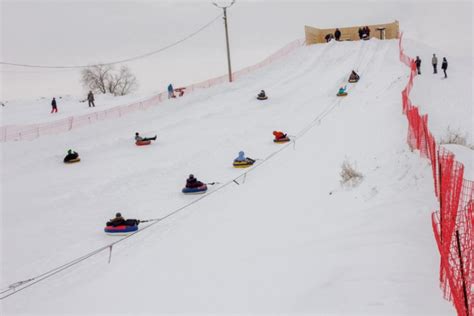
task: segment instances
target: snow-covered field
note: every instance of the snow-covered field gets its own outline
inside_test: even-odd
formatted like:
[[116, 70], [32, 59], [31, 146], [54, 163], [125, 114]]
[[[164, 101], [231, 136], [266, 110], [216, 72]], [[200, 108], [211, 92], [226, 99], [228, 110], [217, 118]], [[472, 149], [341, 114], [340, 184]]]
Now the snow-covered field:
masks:
[[[197, 196], [183, 196], [180, 191], [189, 172], [206, 182], [218, 181], [224, 184], [246, 171], [232, 168], [232, 161], [240, 149], [259, 160], [246, 176], [236, 179], [241, 185], [211, 186], [207, 197], [167, 219], [115, 246], [110, 265], [105, 252], [1, 301], [2, 314], [88, 315], [121, 313], [128, 314], [258, 314], [269, 313], [325, 315], [452, 315], [454, 310], [438, 288], [439, 257], [432, 231], [430, 214], [437, 206], [428, 161], [411, 152], [406, 144], [407, 121], [401, 112], [401, 92], [407, 80], [408, 69], [398, 61], [398, 41], [372, 41], [333, 43], [300, 48], [289, 57], [236, 82], [203, 90], [115, 120], [104, 121], [69, 132], [26, 142], [2, 143], [2, 269], [1, 290], [14, 282], [35, 276], [111, 242], [114, 238], [103, 234], [103, 224], [119, 210], [127, 217], [143, 219], [159, 218], [194, 200]], [[339, 174], [345, 158], [355, 163], [365, 178], [356, 188], [341, 187]], [[272, 142], [272, 132], [276, 128], [298, 136], [297, 141], [275, 155], [283, 147]], [[352, 68], [361, 74], [358, 84], [348, 84], [350, 94], [344, 98], [335, 97], [338, 87], [344, 85]], [[132, 137], [137, 130], [148, 135], [158, 134], [158, 141], [147, 147], [135, 147]], [[418, 105], [436, 106], [427, 96], [414, 94], [423, 84], [424, 76], [416, 78], [413, 101]], [[61, 160], [69, 147], [77, 150], [83, 159], [78, 165], [64, 165]], [[448, 95], [454, 93], [451, 78], [439, 82]], [[254, 96], [263, 88], [270, 100], [258, 102]], [[431, 129], [438, 122], [430, 115]], [[465, 117], [465, 112], [458, 110], [459, 117]], [[43, 121], [37, 112], [34, 120]]]

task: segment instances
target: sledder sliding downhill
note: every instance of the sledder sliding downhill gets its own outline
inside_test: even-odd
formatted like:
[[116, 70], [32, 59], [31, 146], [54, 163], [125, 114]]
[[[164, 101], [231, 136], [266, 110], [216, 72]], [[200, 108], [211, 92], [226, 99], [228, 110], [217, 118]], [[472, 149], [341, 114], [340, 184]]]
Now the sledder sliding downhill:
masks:
[[154, 135], [156, 136], [150, 138], [142, 137], [140, 136], [138, 132], [135, 133], [135, 137], [136, 145], [138, 146], [142, 146], [151, 144], [152, 139], [154, 142], [157, 138], [157, 135]]
[[353, 70], [349, 78], [348, 82], [351, 83], [355, 83], [359, 81], [360, 77], [357, 73]]
[[78, 153], [70, 149], [69, 149], [67, 154], [64, 159], [64, 163], [70, 164], [73, 163], [79, 162], [80, 160]]
[[265, 91], [264, 90], [260, 90], [262, 91], [258, 94], [257, 99], [260, 100], [266, 100], [269, 98], [266, 95]]
[[247, 168], [251, 166], [255, 163], [255, 160], [247, 157], [246, 159], [245, 154], [243, 151], [240, 151], [237, 158], [234, 159], [233, 166], [236, 168]]
[[273, 134], [275, 137], [273, 141], [276, 143], [285, 143], [290, 141], [290, 139], [286, 136], [288, 135], [280, 131], [273, 131]]
[[129, 219], [125, 220], [122, 216], [121, 213], [117, 212], [115, 218], [114, 218], [110, 220], [106, 223], [106, 226], [103, 231], [109, 235], [125, 235], [129, 234], [138, 230], [138, 226], [140, 222], [139, 220], [133, 219]]
[[347, 86], [343, 86], [345, 87], [340, 87], [339, 92], [338, 90], [337, 96], [346, 96], [349, 94], [346, 92]]
[[190, 174], [187, 180], [186, 179], [186, 184], [185, 188], [182, 189], [182, 193], [187, 194], [202, 194], [206, 192], [207, 190], [207, 185], [196, 179], [193, 174]]

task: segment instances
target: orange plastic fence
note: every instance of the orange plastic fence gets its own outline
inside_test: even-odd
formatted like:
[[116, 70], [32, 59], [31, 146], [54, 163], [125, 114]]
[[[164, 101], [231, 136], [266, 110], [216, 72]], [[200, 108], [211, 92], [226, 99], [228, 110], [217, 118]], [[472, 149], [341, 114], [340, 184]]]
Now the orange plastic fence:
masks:
[[416, 74], [416, 67], [413, 59], [404, 53], [402, 45], [402, 36], [400, 36], [399, 45], [400, 61], [410, 68], [410, 73], [407, 85], [402, 92], [402, 109], [408, 120], [408, 129], [407, 142], [412, 150], [419, 150], [421, 156], [430, 159], [433, 176], [435, 192], [440, 204], [440, 210], [432, 213], [432, 223], [434, 234], [440, 254], [440, 283], [445, 298], [452, 301], [456, 309], [458, 315], [467, 316], [473, 316], [474, 312], [474, 235], [473, 231], [474, 223], [474, 182], [463, 179], [464, 169], [463, 164], [455, 160], [455, 155], [444, 148], [440, 148], [428, 127], [428, 115], [420, 115], [418, 108], [412, 104], [409, 96], [413, 86], [413, 81]]
[[[0, 127], [0, 142], [27, 140], [31, 140], [41, 136], [65, 132], [103, 120], [107, 119], [118, 118], [131, 112], [147, 109], [160, 103], [168, 98], [167, 92], [163, 92], [142, 102], [137, 102], [132, 104], [119, 106], [109, 109], [79, 116], [73, 116], [57, 121], [39, 124], [21, 125], [12, 125]], [[241, 78], [245, 75], [270, 64], [286, 56], [291, 52], [304, 44], [304, 39], [299, 39], [288, 44], [264, 60], [254, 65], [245, 68], [233, 73], [233, 79], [237, 80]], [[197, 89], [209, 88], [215, 85], [227, 82], [227, 74], [185, 87], [187, 96], [191, 92]]]

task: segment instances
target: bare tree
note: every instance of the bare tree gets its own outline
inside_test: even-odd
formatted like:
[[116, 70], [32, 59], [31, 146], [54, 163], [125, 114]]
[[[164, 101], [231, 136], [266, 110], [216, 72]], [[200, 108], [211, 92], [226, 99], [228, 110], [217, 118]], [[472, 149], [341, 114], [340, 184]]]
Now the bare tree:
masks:
[[91, 90], [95, 92], [101, 92], [105, 94], [107, 91], [107, 87], [112, 75], [113, 66], [109, 65], [96, 65], [89, 67], [82, 70], [82, 84], [87, 87]]
[[94, 92], [110, 93], [116, 95], [125, 95], [136, 89], [138, 85], [136, 77], [135, 77], [127, 66], [122, 66], [118, 73], [114, 73], [114, 69], [113, 66], [108, 65], [106, 66], [92, 66], [83, 70], [82, 73], [82, 84]]
[[117, 83], [116, 87], [117, 87], [116, 91], [113, 91], [114, 95], [125, 95], [133, 91], [138, 87], [138, 83], [136, 77], [132, 74], [130, 70], [127, 66], [122, 66], [119, 74], [116, 78]]

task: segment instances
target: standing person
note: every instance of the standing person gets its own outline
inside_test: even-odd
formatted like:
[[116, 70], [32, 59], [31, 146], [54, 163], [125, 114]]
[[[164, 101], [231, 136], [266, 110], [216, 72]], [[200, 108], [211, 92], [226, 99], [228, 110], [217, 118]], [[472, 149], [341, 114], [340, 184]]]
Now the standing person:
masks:
[[442, 68], [444, 72], [445, 78], [447, 78], [447, 74], [446, 71], [448, 67], [448, 63], [445, 57], [443, 57], [442, 67], [440, 68]]
[[370, 38], [370, 29], [367, 25], [365, 28], [365, 32], [367, 36], [367, 38], [371, 39]]
[[363, 34], [364, 32], [360, 26], [358, 30], [359, 39], [362, 39], [363, 38]]
[[438, 60], [435, 54], [433, 54], [432, 60], [433, 70], [433, 74], [437, 74], [437, 68]]
[[170, 83], [167, 89], [168, 91], [168, 99], [173, 98], [175, 98], [176, 97], [174, 93], [174, 89], [171, 83]]
[[92, 103], [93, 108], [94, 106], [95, 108], [94, 99], [95, 101], [92, 91], [89, 91], [87, 98], [89, 106], [90, 108]]
[[341, 36], [341, 32], [337, 27], [334, 34], [336, 41], [339, 41]]
[[421, 66], [421, 58], [420, 60], [419, 56], [416, 56], [415, 64], [416, 64], [417, 71], [418, 75], [421, 75], [421, 70], [420, 72]]
[[51, 104], [52, 108], [51, 113], [55, 112], [56, 113], [58, 112], [57, 105], [55, 97], [53, 97]]

